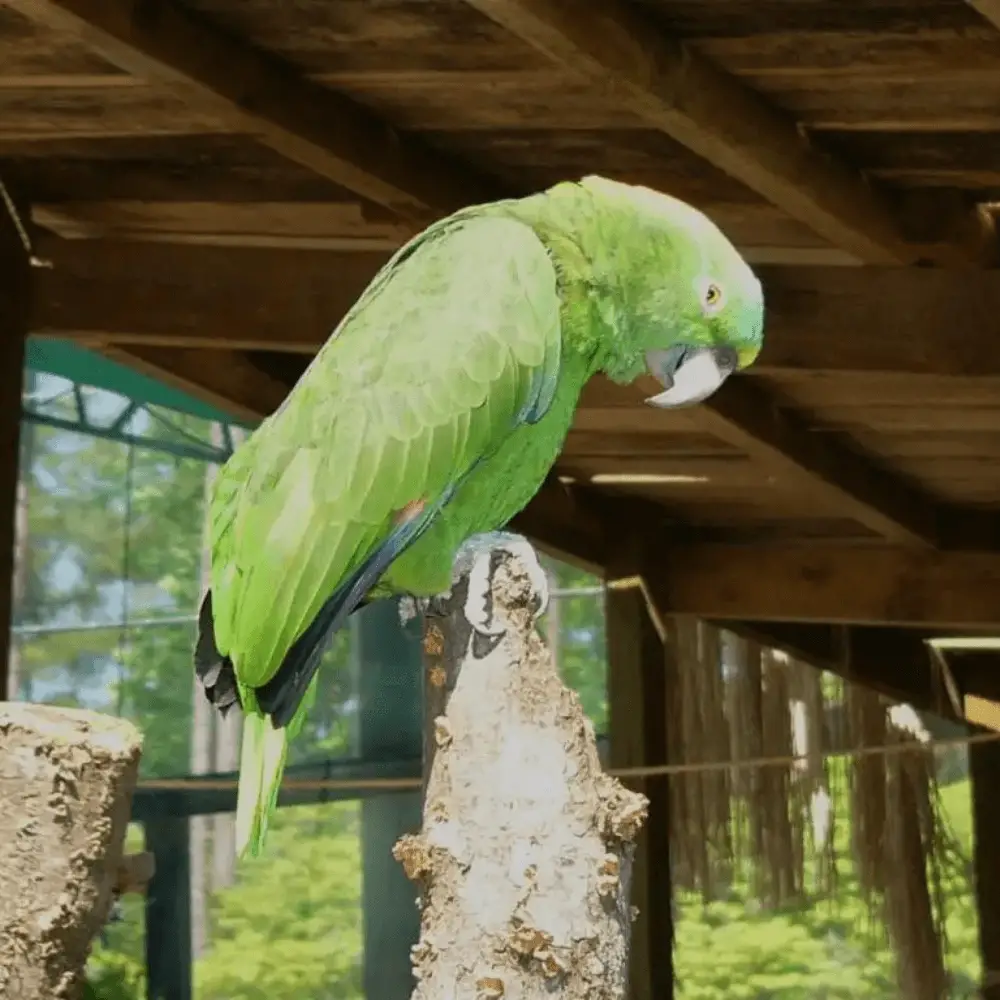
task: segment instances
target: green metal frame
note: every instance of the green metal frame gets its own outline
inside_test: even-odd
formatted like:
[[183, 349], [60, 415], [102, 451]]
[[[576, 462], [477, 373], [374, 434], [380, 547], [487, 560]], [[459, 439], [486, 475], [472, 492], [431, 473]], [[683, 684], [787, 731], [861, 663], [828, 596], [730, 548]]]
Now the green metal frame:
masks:
[[[68, 342], [32, 338], [29, 342], [26, 363], [29, 370], [59, 376], [71, 384], [64, 394], [43, 401], [26, 397], [22, 402], [22, 419], [30, 423], [62, 429], [182, 457], [222, 464], [231, 456], [234, 446], [231, 428], [250, 426], [233, 420], [231, 416], [115, 362]], [[84, 390], [87, 386], [115, 393], [125, 400], [125, 406], [112, 423], [104, 425], [91, 418]], [[217, 423], [222, 428], [222, 446], [200, 440], [175, 423], [178, 412]], [[135, 434], [128, 429], [136, 416], [143, 412], [149, 417], [148, 424], [172, 432], [170, 436], [155, 433]], [[71, 403], [71, 417], [44, 411], [53, 402], [65, 398]]]

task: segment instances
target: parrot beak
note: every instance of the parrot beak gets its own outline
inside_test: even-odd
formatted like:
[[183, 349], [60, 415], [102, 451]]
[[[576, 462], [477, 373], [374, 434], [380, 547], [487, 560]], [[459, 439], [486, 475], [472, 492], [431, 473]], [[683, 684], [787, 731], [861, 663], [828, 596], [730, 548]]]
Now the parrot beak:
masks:
[[738, 357], [736, 351], [729, 346], [705, 347], [676, 346], [665, 350], [648, 351], [645, 357], [651, 373], [664, 385], [664, 391], [646, 400], [648, 404], [660, 408], [676, 408], [700, 403], [713, 394], [738, 367]]

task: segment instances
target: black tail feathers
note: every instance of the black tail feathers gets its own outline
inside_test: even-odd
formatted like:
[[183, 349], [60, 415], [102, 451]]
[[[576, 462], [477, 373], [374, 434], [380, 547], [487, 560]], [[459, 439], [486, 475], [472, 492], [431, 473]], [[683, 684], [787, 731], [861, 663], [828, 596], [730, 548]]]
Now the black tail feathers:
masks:
[[224, 717], [234, 705], [241, 706], [234, 667], [230, 658], [219, 651], [215, 641], [211, 590], [207, 590], [198, 614], [198, 631], [194, 654], [195, 671], [204, 688], [208, 700]]

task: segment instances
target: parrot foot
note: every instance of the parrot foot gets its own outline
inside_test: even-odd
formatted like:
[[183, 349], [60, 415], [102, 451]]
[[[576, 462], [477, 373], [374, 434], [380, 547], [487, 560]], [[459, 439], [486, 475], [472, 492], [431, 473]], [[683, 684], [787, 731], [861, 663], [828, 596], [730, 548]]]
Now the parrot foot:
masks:
[[539, 598], [538, 617], [545, 613], [549, 599], [548, 580], [532, 545], [522, 536], [506, 532], [492, 532], [472, 536], [460, 547], [455, 559], [453, 579], [465, 575], [468, 580], [468, 589], [463, 611], [466, 619], [480, 635], [496, 637], [504, 633], [505, 627], [494, 621], [492, 603], [492, 583], [495, 566], [494, 557], [504, 551], [520, 561], [530, 576], [532, 590]]

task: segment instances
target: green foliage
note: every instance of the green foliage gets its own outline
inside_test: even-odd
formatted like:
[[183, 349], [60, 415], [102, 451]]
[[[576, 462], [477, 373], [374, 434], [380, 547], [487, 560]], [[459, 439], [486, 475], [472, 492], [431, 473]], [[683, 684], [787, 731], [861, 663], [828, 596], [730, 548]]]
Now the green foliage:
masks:
[[266, 855], [242, 863], [237, 884], [219, 893], [214, 900], [210, 952], [196, 966], [197, 1000], [247, 1000], [308, 997], [312, 1000], [347, 1000], [361, 996], [361, 952], [359, 808], [354, 802], [279, 810], [269, 837]]
[[[566, 683], [579, 694], [584, 710], [599, 733], [607, 727], [606, 649], [603, 594], [559, 597], [558, 606], [559, 634], [557, 660], [561, 675]], [[582, 590], [595, 587], [600, 581], [589, 573], [545, 556], [542, 561], [554, 590]]]

